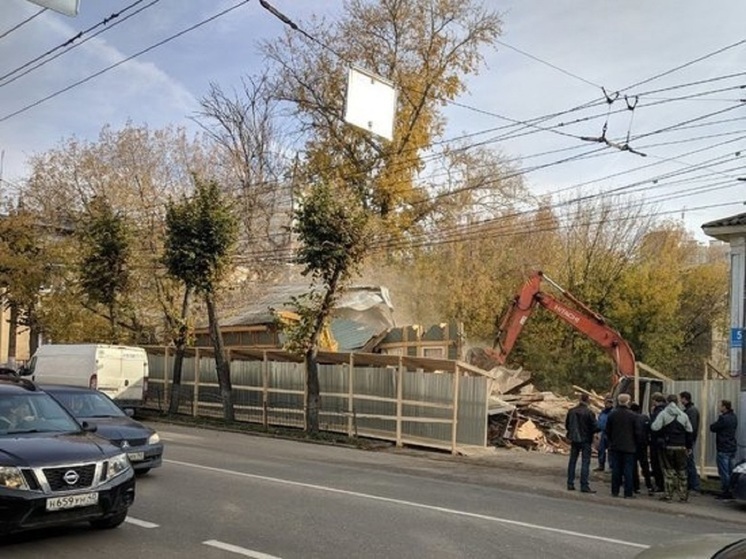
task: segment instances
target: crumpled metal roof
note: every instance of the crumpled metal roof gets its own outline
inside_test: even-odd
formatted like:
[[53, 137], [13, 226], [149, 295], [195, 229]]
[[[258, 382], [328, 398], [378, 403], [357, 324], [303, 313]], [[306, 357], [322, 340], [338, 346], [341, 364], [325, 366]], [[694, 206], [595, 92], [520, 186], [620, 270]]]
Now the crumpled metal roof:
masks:
[[381, 333], [380, 328], [375, 325], [367, 324], [344, 318], [332, 319], [330, 326], [333, 338], [338, 343], [338, 351], [343, 352], [350, 352], [363, 349], [370, 340]]
[[[379, 322], [374, 334], [378, 333], [387, 326], [393, 325], [393, 308], [387, 288], [382, 286], [351, 286], [341, 293], [334, 310], [335, 320], [346, 319], [350, 322]], [[275, 319], [274, 311], [285, 310], [294, 310], [290, 299], [309, 293], [312, 287], [308, 284], [295, 284], [270, 285], [265, 292], [255, 297], [237, 310], [230, 316], [220, 320], [220, 327], [245, 326], [273, 323]], [[365, 314], [368, 320], [361, 320]]]

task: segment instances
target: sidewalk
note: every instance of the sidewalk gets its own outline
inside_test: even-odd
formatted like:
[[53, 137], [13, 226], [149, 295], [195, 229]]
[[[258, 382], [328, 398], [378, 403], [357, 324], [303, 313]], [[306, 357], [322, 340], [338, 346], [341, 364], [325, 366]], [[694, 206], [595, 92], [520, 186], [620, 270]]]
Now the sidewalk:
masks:
[[579, 491], [566, 491], [566, 472], [568, 456], [559, 454], [551, 454], [521, 449], [490, 448], [471, 456], [456, 456], [412, 449], [391, 447], [384, 452], [416, 455], [437, 463], [442, 474], [485, 485], [533, 492], [549, 496], [583, 501], [590, 500], [611, 505], [645, 509], [660, 512], [746, 524], [746, 505], [735, 502], [723, 502], [715, 500], [715, 494], [690, 494], [689, 502], [681, 503], [676, 498], [671, 502], [659, 501], [659, 495], [649, 497], [644, 487], [635, 499], [613, 498], [610, 493], [611, 472], [591, 472], [591, 487], [596, 490], [597, 494], [584, 494]]

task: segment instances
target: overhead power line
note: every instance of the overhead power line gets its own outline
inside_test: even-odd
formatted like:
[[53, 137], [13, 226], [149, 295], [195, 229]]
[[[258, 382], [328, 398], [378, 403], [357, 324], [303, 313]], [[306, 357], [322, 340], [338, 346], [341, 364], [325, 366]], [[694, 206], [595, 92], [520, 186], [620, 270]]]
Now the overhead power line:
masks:
[[27, 24], [46, 11], [46, 8], [43, 8], [19, 23], [4, 32], [0, 36], [0, 40], [6, 37], [15, 31]]
[[654, 75], [624, 88], [622, 91], [626, 91], [661, 78], [717, 55], [742, 45], [746, 44], [746, 39], [742, 39], [726, 46], [701, 56], [663, 72]]
[[604, 87], [582, 77], [534, 55], [500, 40], [495, 40], [495, 43], [512, 50], [524, 56], [558, 71], [568, 76], [599, 89]]
[[[90, 40], [126, 21], [134, 16], [158, 3], [161, 0], [154, 0], [132, 13], [122, 17], [126, 12], [145, 1], [138, 0], [117, 12], [113, 13], [99, 22], [76, 34], [64, 42], [8, 72], [0, 77], [0, 87], [8, 85], [76, 48], [81, 46]], [[91, 36], [84, 37], [99, 27], [105, 27]], [[56, 52], [62, 49], [66, 49], [61, 52]]]
[[142, 55], [168, 43], [209, 23], [235, 10], [251, 1], [252, 0], [243, 0], [201, 21], [178, 32], [131, 55], [63, 88], [0, 118], [0, 122], [4, 122], [14, 117], [40, 105], [60, 95], [94, 79], [113, 69], [118, 67]]

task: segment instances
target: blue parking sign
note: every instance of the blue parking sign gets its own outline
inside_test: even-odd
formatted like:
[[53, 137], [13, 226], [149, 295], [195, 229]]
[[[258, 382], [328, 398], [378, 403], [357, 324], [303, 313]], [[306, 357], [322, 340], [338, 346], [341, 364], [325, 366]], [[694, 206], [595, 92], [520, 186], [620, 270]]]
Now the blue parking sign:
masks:
[[731, 348], [743, 348], [743, 337], [744, 329], [738, 328], [731, 328], [731, 335], [730, 344]]

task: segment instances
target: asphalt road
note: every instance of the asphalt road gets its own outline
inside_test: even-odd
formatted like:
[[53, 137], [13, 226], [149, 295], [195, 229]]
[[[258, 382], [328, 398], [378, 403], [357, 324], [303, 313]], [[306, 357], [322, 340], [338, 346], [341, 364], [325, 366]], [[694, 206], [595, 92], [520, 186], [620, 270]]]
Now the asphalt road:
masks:
[[125, 524], [118, 529], [100, 532], [84, 526], [15, 536], [0, 542], [0, 556], [16, 559], [130, 557], [224, 559], [246, 557], [259, 559], [322, 558], [559, 558], [576, 557], [631, 558], [651, 544], [676, 540], [685, 535], [713, 532], [744, 532], [744, 525], [689, 518], [674, 512], [662, 513], [598, 502], [549, 496], [468, 481], [461, 475], [443, 474], [437, 462], [420, 457], [327, 446], [168, 425], [159, 430], [166, 444], [165, 466], [138, 480], [136, 501]]

